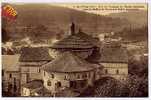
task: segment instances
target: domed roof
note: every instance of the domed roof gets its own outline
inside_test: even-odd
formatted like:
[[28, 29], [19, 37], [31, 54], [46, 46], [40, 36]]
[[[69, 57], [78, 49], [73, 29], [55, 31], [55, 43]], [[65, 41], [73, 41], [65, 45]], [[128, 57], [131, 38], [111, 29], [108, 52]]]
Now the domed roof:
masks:
[[84, 60], [73, 54], [69, 52], [64, 52], [63, 54], [59, 56], [55, 59], [47, 64], [43, 65], [42, 69], [43, 67], [43, 71], [44, 70], [48, 72], [77, 72], [90, 71], [98, 67], [98, 65], [94, 64], [92, 64]]
[[76, 25], [72, 24], [71, 29], [71, 35], [70, 35], [59, 41], [55, 43], [51, 46], [50, 47], [54, 49], [87, 49], [92, 48], [97, 45], [98, 41], [98, 40], [87, 34], [79, 30], [79, 32], [77, 33], [75, 33], [75, 29], [74, 26]]
[[79, 35], [75, 34], [73, 34], [55, 43], [50, 47], [52, 48], [56, 48], [54, 49], [61, 48], [69, 49], [73, 48], [77, 48], [80, 49], [78, 48], [84, 49], [93, 48], [93, 44], [89, 41]]

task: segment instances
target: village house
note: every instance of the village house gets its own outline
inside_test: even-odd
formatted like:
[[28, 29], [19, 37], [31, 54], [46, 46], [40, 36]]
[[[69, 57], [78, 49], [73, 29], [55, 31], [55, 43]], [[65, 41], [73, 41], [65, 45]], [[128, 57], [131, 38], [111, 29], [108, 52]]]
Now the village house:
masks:
[[21, 76], [21, 87], [22, 91], [21, 89], [22, 93], [21, 93], [24, 97], [24, 93], [23, 91], [25, 84], [30, 82], [32, 85], [32, 81], [37, 80], [42, 80], [41, 71], [41, 69], [42, 65], [47, 63], [52, 60], [52, 59], [49, 54], [48, 51], [48, 49], [47, 48], [39, 47], [25, 47], [21, 49], [21, 55], [19, 59], [19, 63]]
[[104, 66], [103, 73], [105, 74], [101, 76], [104, 77], [102, 76], [107, 76], [114, 77], [116, 79], [121, 80], [126, 79], [126, 78], [128, 74], [128, 56], [127, 51], [125, 47], [122, 47], [120, 43], [116, 41], [109, 41], [111, 42], [104, 43], [104, 44], [101, 51], [101, 58], [99, 60], [100, 64]]
[[[74, 54], [73, 54], [69, 52], [65, 52], [59, 56], [51, 62], [50, 62], [47, 64], [43, 65], [43, 76], [44, 84], [45, 88], [46, 88], [51, 91], [52, 94], [57, 95], [58, 91], [65, 90], [63, 89], [67, 89], [74, 90], [71, 92], [81, 92], [89, 86], [93, 86], [93, 82], [95, 81], [96, 72], [97, 68], [102, 67], [96, 64], [92, 64], [80, 58]], [[65, 94], [64, 96], [66, 96]]]
[[2, 55], [2, 81], [3, 91], [10, 94], [11, 96], [16, 95], [20, 93], [20, 71], [18, 63], [20, 55]]
[[[128, 74], [128, 62], [127, 51], [125, 47], [124, 49], [118, 41], [107, 41], [101, 42], [97, 39], [90, 36], [80, 30], [77, 32], [75, 32], [75, 26], [72, 22], [71, 29], [71, 34], [64, 38], [52, 44], [49, 48], [43, 47], [23, 47], [21, 50], [21, 54], [18, 59], [18, 63], [17, 63], [19, 70], [17, 70], [17, 75], [16, 79], [20, 79], [19, 83], [21, 92], [21, 96], [46, 96], [69, 97], [76, 97], [80, 95], [87, 87], [91, 86], [93, 87], [95, 81], [100, 79], [103, 77], [112, 77], [119, 80], [122, 80], [126, 78]], [[9, 71], [7, 71], [9, 74], [8, 78], [2, 78], [7, 80], [12, 77]], [[3, 65], [6, 66], [8, 65]], [[6, 69], [5, 72], [6, 73]]]

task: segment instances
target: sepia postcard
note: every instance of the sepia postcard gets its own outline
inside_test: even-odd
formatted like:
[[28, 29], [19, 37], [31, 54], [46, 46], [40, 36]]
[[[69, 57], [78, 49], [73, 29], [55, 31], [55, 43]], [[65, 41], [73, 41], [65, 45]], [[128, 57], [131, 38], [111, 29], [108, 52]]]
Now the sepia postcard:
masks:
[[2, 54], [1, 56], [2, 60], [1, 76], [2, 92], [2, 97], [77, 97], [75, 98], [84, 97], [97, 97], [101, 98], [106, 97], [120, 97], [124, 98], [129, 97], [142, 97], [149, 98], [148, 57], [148, 3], [35, 3], [19, 3], [3, 2], [1, 5], [1, 16], [2, 20], [1, 24], [2, 36], [1, 46]]

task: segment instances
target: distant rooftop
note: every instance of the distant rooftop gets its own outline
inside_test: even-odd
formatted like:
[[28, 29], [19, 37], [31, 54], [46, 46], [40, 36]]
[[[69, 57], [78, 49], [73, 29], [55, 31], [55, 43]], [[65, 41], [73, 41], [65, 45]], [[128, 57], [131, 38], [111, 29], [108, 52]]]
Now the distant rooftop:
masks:
[[109, 62], [114, 63], [128, 63], [128, 56], [126, 48], [120, 47], [115, 48], [111, 47], [103, 47], [101, 51], [101, 55], [100, 62], [102, 62], [109, 63], [107, 62], [111, 63]]
[[19, 61], [22, 62], [30, 62], [45, 61], [51, 61], [52, 59], [50, 55], [49, 56], [48, 48], [40, 47], [25, 47], [21, 49], [21, 55]]

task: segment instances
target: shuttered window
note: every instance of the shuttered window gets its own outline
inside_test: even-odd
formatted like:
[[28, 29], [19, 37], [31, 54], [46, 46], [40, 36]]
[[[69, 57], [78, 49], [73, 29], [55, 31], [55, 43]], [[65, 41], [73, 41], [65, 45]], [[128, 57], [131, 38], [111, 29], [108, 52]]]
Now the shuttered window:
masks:
[[12, 78], [12, 74], [9, 74], [9, 78]]
[[119, 74], [119, 70], [117, 68], [116, 73], [117, 74]]
[[105, 70], [105, 74], [108, 74], [108, 70], [106, 68]]

